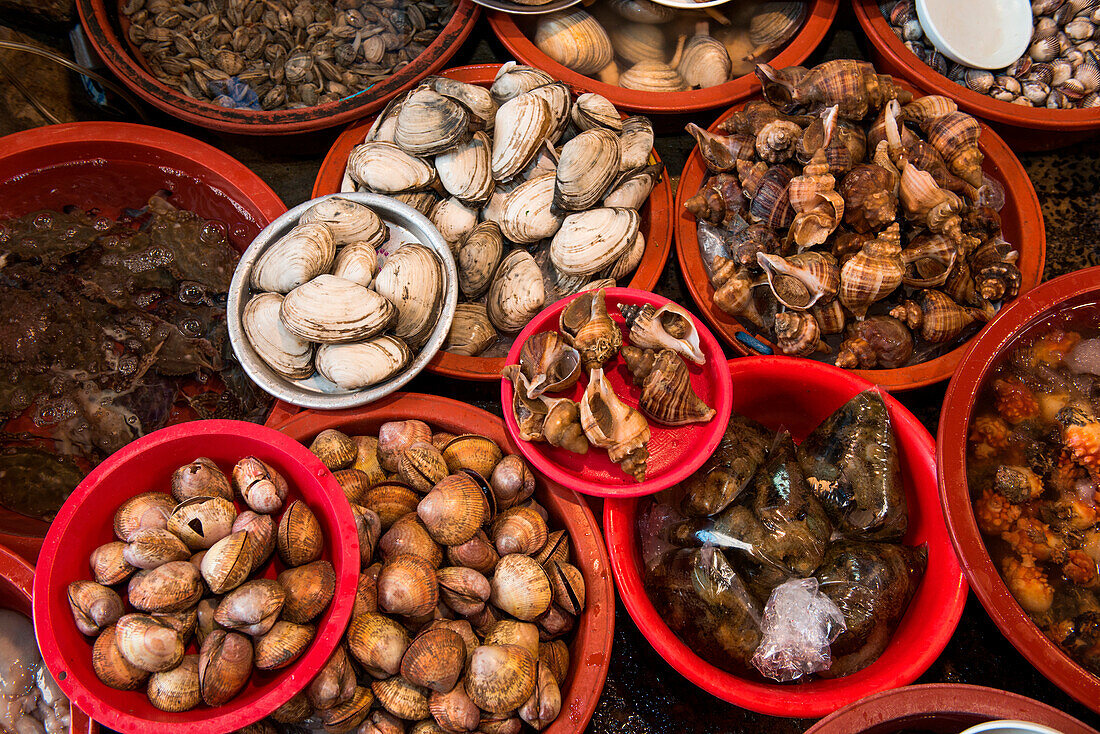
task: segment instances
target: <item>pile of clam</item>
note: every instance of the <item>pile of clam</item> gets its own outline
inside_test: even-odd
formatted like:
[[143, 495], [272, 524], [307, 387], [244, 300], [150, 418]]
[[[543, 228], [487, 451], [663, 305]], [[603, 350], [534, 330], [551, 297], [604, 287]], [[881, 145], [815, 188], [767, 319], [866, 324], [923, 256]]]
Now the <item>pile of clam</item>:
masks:
[[[76, 625], [83, 634], [96, 637], [92, 653], [93, 670], [105, 685], [121, 690], [145, 688], [149, 701], [160, 710], [176, 712], [228, 703], [245, 687], [253, 671], [277, 671], [296, 661], [313, 640], [318, 619], [333, 597], [335, 578], [333, 566], [321, 557], [325, 542], [319, 522], [307, 505], [297, 499], [285, 505], [288, 483], [275, 469], [255, 457], [245, 457], [232, 468], [232, 482], [211, 459], [201, 457], [173, 472], [170, 493], [150, 492], [133, 496], [119, 507], [112, 522], [117, 540], [98, 547], [89, 558], [95, 581], [81, 580], [68, 585], [68, 599]], [[276, 552], [285, 569], [274, 579], [262, 578], [270, 557]], [[239, 513], [234, 503], [234, 489], [248, 509]], [[112, 589], [128, 581], [124, 595]], [[126, 602], [134, 611], [124, 614]]]
[[646, 250], [638, 212], [661, 176], [661, 166], [649, 164], [654, 136], [650, 121], [640, 116], [623, 120], [613, 105], [597, 94], [583, 94], [574, 101], [568, 87], [539, 70], [510, 63], [503, 64], [491, 88], [435, 77], [389, 104], [348, 158], [343, 190], [365, 190], [395, 196], [419, 209], [431, 219], [454, 251], [462, 296], [445, 349], [461, 355], [480, 355], [498, 343], [499, 334], [518, 333], [542, 308], [544, 304], [591, 287], [595, 280], [613, 282], [632, 273]]
[[1100, 7], [1091, 0], [1031, 0], [1034, 24], [1031, 44], [1022, 56], [1004, 69], [994, 70], [978, 69], [950, 62], [926, 37], [912, 0], [888, 0], [879, 3], [881, 11], [898, 37], [910, 51], [935, 71], [972, 90], [998, 100], [1028, 107], [1043, 107], [1051, 109], [1090, 108], [1100, 106], [1100, 59], [1097, 55], [1100, 24]]
[[1015, 247], [1003, 239], [998, 211], [1004, 200], [1000, 184], [983, 176], [979, 123], [942, 96], [915, 99], [865, 62], [836, 59], [808, 71], [798, 66], [778, 71], [764, 64], [757, 69], [767, 101], [750, 102], [722, 123], [715, 134], [689, 124], [710, 175], [686, 206], [699, 220], [698, 239], [720, 309], [740, 319], [751, 331], [767, 335], [784, 355], [808, 356], [837, 349], [834, 363], [845, 368], [896, 368], [928, 359], [952, 347], [1016, 295], [1022, 282]]
[[[578, 73], [632, 90], [660, 93], [715, 86], [752, 71], [754, 63], [771, 59], [801, 29], [807, 14], [807, 2], [743, 2], [700, 11], [683, 11], [646, 0], [602, 0], [586, 10], [578, 6], [537, 17], [530, 34], [536, 46], [553, 60]], [[711, 33], [711, 21], [718, 27]]]
[[[315, 204], [300, 217], [299, 224], [265, 250], [252, 269], [250, 283], [256, 292], [245, 306], [241, 325], [247, 339], [260, 358], [274, 371], [287, 379], [306, 380], [316, 373], [342, 390], [355, 390], [383, 382], [402, 370], [433, 332], [443, 304], [444, 272], [440, 260], [430, 247], [416, 242], [392, 243], [388, 226], [367, 206], [337, 197], [330, 197]], [[379, 267], [379, 247], [385, 245], [391, 253]]]
[[308, 727], [323, 724], [326, 732], [394, 732], [464, 732], [519, 732], [524, 722], [540, 731], [558, 716], [570, 653], [561, 637], [573, 629], [585, 605], [585, 584], [580, 570], [570, 562], [571, 544], [567, 531], [548, 528], [546, 510], [532, 498], [536, 478], [518, 456], [505, 456], [495, 441], [481, 435], [435, 433], [422, 421], [408, 420], [381, 424], [377, 436], [350, 436], [331, 428], [316, 436], [310, 448], [332, 470], [351, 504], [359, 529], [361, 566], [352, 619], [342, 644], [312, 683], [273, 714], [275, 723]]
[[[705, 364], [697, 329], [687, 312], [675, 304], [620, 305], [630, 343], [625, 346], [622, 332], [607, 310], [604, 289], [583, 293], [567, 305], [559, 317], [559, 330], [536, 333], [522, 347], [517, 364], [506, 366], [502, 375], [513, 382], [512, 410], [522, 441], [540, 441], [579, 454], [587, 453], [590, 443], [607, 451], [609, 459], [638, 482], [645, 481], [651, 432], [646, 416], [668, 427], [709, 422], [717, 413], [700, 399], [692, 387], [685, 358], [698, 365]], [[604, 371], [620, 355], [638, 388], [637, 411], [616, 394]], [[590, 380], [579, 401], [546, 395], [574, 389], [580, 380], [582, 368]]]

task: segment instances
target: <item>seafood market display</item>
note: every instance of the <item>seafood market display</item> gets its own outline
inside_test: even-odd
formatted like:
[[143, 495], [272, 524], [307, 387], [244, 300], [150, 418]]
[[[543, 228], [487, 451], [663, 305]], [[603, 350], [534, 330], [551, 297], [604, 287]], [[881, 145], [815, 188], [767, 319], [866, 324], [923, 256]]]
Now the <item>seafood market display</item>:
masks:
[[[886, 405], [878, 391], [861, 392], [827, 418], [797, 447], [786, 430], [772, 431], [745, 416], [732, 414], [718, 449], [705, 464], [680, 485], [662, 493], [638, 518], [647, 591], [664, 620], [696, 653], [729, 672], [755, 677], [753, 668], [776, 680], [792, 680], [812, 673], [828, 679], [848, 675], [873, 663], [886, 647], [919, 584], [927, 562], [927, 548], [902, 545], [908, 521], [905, 490], [900, 478], [897, 442]], [[804, 650], [801, 645], [815, 631], [820, 633], [820, 648]]]
[[197, 417], [239, 418], [261, 422], [271, 400], [249, 381], [233, 356], [226, 327], [225, 305], [230, 279], [239, 255], [227, 240], [227, 229], [239, 223], [209, 221], [172, 205], [170, 196], [154, 195], [141, 210], [127, 210], [116, 220], [95, 211], [39, 211], [0, 223], [0, 415], [0, 422], [7, 421], [0, 456], [0, 504], [12, 511], [49, 521], [89, 469], [132, 440], [172, 423]]
[[[536, 333], [523, 344], [517, 364], [507, 365], [502, 375], [513, 383], [512, 410], [522, 441], [542, 441], [578, 454], [586, 454], [590, 445], [607, 450], [609, 459], [639, 483], [645, 480], [649, 455], [650, 419], [668, 427], [710, 422], [717, 412], [701, 400], [692, 386], [689, 362], [699, 366], [705, 362], [695, 324], [685, 310], [672, 302], [661, 306], [619, 305], [619, 310], [625, 321], [625, 334], [608, 312], [604, 289], [584, 292], [567, 305], [559, 317], [559, 330]], [[607, 377], [620, 356], [635, 385], [631, 395], [618, 396]], [[578, 402], [559, 393], [576, 388], [583, 374], [589, 380]], [[626, 396], [637, 408], [622, 400]]]
[[[144, 689], [151, 704], [164, 711], [176, 712], [228, 703], [246, 686], [253, 672], [277, 671], [295, 662], [311, 643], [319, 620], [334, 594], [335, 574], [332, 564], [321, 557], [325, 542], [320, 523], [305, 502], [287, 499], [289, 484], [276, 469], [250, 455], [238, 461], [228, 474], [208, 458], [198, 457], [163, 479], [171, 493], [147, 492], [130, 497], [115, 512], [113, 524], [116, 540], [98, 547], [89, 558], [93, 579], [70, 582], [67, 593], [74, 623], [82, 633], [95, 639], [91, 660], [97, 677], [106, 685], [119, 690]], [[264, 577], [274, 554], [279, 558], [277, 579]]]
[[571, 657], [565, 640], [585, 606], [585, 584], [580, 570], [572, 564], [569, 533], [548, 526], [546, 510], [533, 499], [536, 478], [520, 457], [505, 454], [494, 441], [481, 435], [435, 432], [421, 420], [382, 423], [376, 436], [350, 436], [332, 428], [317, 434], [310, 449], [332, 470], [350, 502], [358, 528], [362, 563], [352, 619], [341, 644], [315, 681], [272, 714], [272, 722], [287, 727], [320, 727], [333, 732], [391, 732], [474, 731], [519, 732], [524, 724], [541, 731], [557, 718]]
[[969, 89], [997, 100], [1023, 106], [1056, 109], [1090, 108], [1100, 106], [1100, 59], [1097, 55], [1097, 40], [1100, 36], [1100, 8], [1088, 0], [1031, 0], [1034, 26], [1031, 44], [1025, 53], [1006, 68], [995, 70], [976, 69], [952, 62], [940, 53], [925, 35], [912, 0], [889, 0], [878, 4], [895, 34], [911, 52], [936, 72]]
[[709, 173], [701, 190], [684, 204], [698, 220], [698, 244], [714, 290], [714, 305], [740, 320], [750, 332], [764, 335], [783, 354], [824, 359], [849, 369], [897, 368], [933, 359], [958, 345], [1018, 294], [1021, 282], [1016, 245], [1003, 239], [998, 211], [1005, 201], [1000, 183], [983, 174], [979, 123], [946, 98], [934, 95], [916, 99], [866, 62], [834, 59], [812, 69], [756, 67], [767, 101], [751, 101], [710, 131], [689, 124]]
[[301, 108], [334, 102], [370, 89], [419, 56], [434, 41], [455, 11], [454, 0], [348, 0], [336, 3], [319, 0], [125, 0], [119, 4], [128, 39], [157, 80], [191, 98], [225, 107], [268, 111]]
[[741, 2], [703, 10], [681, 10], [645, 0], [599, 0], [591, 6], [577, 6], [541, 16], [530, 22], [525, 30], [538, 49], [555, 61], [580, 74], [628, 89], [655, 93], [684, 91], [718, 85], [752, 72], [755, 63], [770, 60], [796, 35], [806, 19], [808, 2]]
[[249, 276], [253, 294], [243, 310], [242, 325], [246, 338], [263, 361], [280, 376], [292, 380], [310, 380], [316, 371], [322, 389], [352, 391], [384, 382], [404, 369], [434, 331], [442, 309], [445, 271], [433, 248], [416, 241], [405, 242], [368, 206], [336, 196], [318, 202], [300, 216], [298, 225], [268, 247], [257, 260]]
[[975, 517], [992, 558], [1010, 592], [1043, 632], [1093, 675], [1100, 676], [1100, 520], [1100, 418], [1100, 334], [1097, 307], [1091, 306], [1031, 330], [1009, 351], [981, 388], [969, 430], [967, 472]]
[[31, 620], [22, 614], [8, 609], [0, 609], [0, 713], [0, 731], [22, 734], [67, 734], [70, 730], [70, 715], [69, 702], [42, 661]]
[[505, 353], [512, 335], [521, 330], [546, 304], [599, 284], [613, 285], [636, 269], [646, 249], [639, 211], [660, 178], [662, 166], [650, 163], [654, 134], [648, 118], [622, 116], [600, 95], [584, 94], [574, 99], [568, 87], [541, 71], [509, 62], [501, 67], [490, 89], [436, 76], [389, 104], [348, 158], [343, 188], [391, 195], [415, 207], [431, 219], [454, 251], [462, 296], [444, 349], [458, 355], [487, 356]]

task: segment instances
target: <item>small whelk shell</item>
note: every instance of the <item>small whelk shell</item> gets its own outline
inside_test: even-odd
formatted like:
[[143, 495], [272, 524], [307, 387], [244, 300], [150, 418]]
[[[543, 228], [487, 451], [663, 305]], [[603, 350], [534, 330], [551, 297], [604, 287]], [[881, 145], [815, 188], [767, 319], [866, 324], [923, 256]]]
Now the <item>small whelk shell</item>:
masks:
[[640, 413], [621, 401], [604, 375], [602, 367], [591, 371], [589, 384], [580, 403], [581, 421], [585, 434], [593, 445], [607, 449], [611, 461], [620, 464], [624, 472], [634, 477], [639, 482], [645, 479], [650, 431], [648, 424]]
[[601, 367], [616, 355], [623, 342], [622, 333], [607, 311], [605, 289], [584, 292], [568, 304], [559, 317], [559, 326], [566, 342], [579, 354], [580, 360], [586, 370]]
[[715, 411], [702, 401], [691, 386], [689, 370], [683, 360], [673, 351], [666, 349], [658, 351], [627, 346], [621, 352], [636, 385], [643, 386], [639, 406], [645, 413], [660, 423], [668, 425], [681, 425], [709, 422], [715, 415]]
[[679, 305], [668, 303], [656, 308], [651, 303], [640, 306], [619, 305], [619, 309], [626, 321], [629, 342], [637, 347], [659, 349], [670, 349], [696, 364], [705, 364], [705, 356], [702, 351], [699, 333], [690, 314]]

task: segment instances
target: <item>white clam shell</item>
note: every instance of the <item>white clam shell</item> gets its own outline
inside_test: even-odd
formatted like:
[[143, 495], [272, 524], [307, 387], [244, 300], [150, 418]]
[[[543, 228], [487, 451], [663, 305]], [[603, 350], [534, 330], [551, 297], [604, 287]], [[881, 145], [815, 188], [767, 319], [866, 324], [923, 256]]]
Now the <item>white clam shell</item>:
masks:
[[518, 249], [509, 253], [502, 262], [489, 289], [486, 305], [488, 315], [493, 325], [502, 332], [512, 333], [521, 330], [542, 308], [545, 302], [545, 289], [540, 268], [529, 252]]
[[265, 250], [258, 259], [251, 273], [251, 286], [257, 290], [283, 293], [287, 293], [330, 269], [335, 253], [335, 241], [331, 229], [323, 223], [308, 223], [297, 226]]
[[431, 249], [419, 244], [411, 243], [403, 245], [387, 258], [375, 278], [373, 289], [395, 306], [398, 314], [393, 333], [412, 349], [418, 349], [426, 340], [434, 328], [437, 317], [442, 307], [442, 267], [437, 257]]
[[617, 281], [634, 271], [640, 263], [645, 251], [645, 240], [643, 234], [639, 231], [636, 235], [631, 245], [620, 257], [611, 268], [608, 274], [608, 278]]
[[617, 25], [610, 29], [610, 39], [616, 54], [628, 63], [633, 64], [643, 60], [665, 61], [666, 55], [664, 33], [660, 27], [651, 24], [628, 22]]
[[441, 77], [430, 77], [427, 82], [432, 89], [440, 94], [462, 103], [484, 129], [488, 131], [492, 130], [498, 105], [487, 88], [477, 85]]
[[478, 219], [478, 211], [468, 207], [455, 197], [451, 197], [436, 204], [432, 211], [430, 219], [453, 250], [455, 245], [465, 239], [477, 223]]
[[365, 287], [370, 287], [378, 267], [378, 257], [376, 248], [370, 242], [354, 242], [340, 249], [335, 258], [332, 274], [337, 277], [346, 279]]
[[499, 216], [499, 222], [502, 233], [507, 240], [520, 244], [532, 243], [553, 236], [562, 225], [563, 215], [553, 209], [555, 189], [555, 174], [545, 173], [526, 181], [514, 189], [504, 200]]
[[394, 144], [382, 142], [367, 142], [355, 147], [349, 156], [347, 164], [347, 172], [357, 183], [379, 193], [394, 194], [416, 191], [428, 187], [435, 179], [435, 171], [431, 166], [419, 159], [410, 155]]
[[547, 102], [551, 116], [550, 130], [546, 138], [552, 143], [557, 143], [564, 132], [571, 119], [572, 96], [567, 86], [561, 82], [555, 82], [535, 88], [529, 92], [533, 95], [541, 97]]
[[388, 238], [388, 229], [379, 216], [367, 206], [340, 197], [332, 197], [320, 201], [305, 212], [299, 219], [299, 225], [318, 221], [328, 226], [332, 233], [337, 246], [345, 245], [355, 242], [366, 242], [376, 246]]
[[562, 209], [577, 211], [588, 209], [597, 203], [605, 193], [619, 171], [621, 159], [619, 137], [602, 127], [582, 132], [563, 145], [556, 172], [555, 204]]
[[455, 146], [466, 133], [469, 123], [469, 114], [464, 106], [453, 99], [444, 96], [426, 86], [421, 86], [409, 94], [403, 103], [397, 117], [394, 143], [407, 153], [414, 156], [425, 156], [438, 154]]
[[478, 131], [468, 141], [460, 144], [451, 150], [436, 156], [435, 165], [440, 182], [448, 193], [466, 202], [474, 203], [486, 201], [493, 191], [494, 183], [490, 167], [492, 143], [486, 133]]
[[618, 133], [622, 128], [622, 118], [618, 111], [611, 102], [601, 95], [594, 93], [585, 93], [578, 96], [572, 108], [571, 115], [574, 123], [579, 130], [585, 130], [597, 127], [604, 127]]
[[397, 117], [403, 103], [409, 93], [405, 92], [393, 98], [375, 119], [364, 138], [363, 142], [381, 142], [394, 143]]
[[490, 284], [503, 255], [503, 238], [501, 229], [497, 223], [492, 221], [486, 221], [477, 225], [467, 238], [459, 246], [455, 256], [460, 288], [467, 298], [476, 298], [483, 294]]
[[283, 296], [276, 293], [261, 293], [251, 298], [245, 306], [242, 318], [243, 330], [253, 348], [263, 361], [277, 373], [290, 379], [308, 378], [313, 372], [312, 360], [313, 354], [312, 344], [286, 329], [279, 317]]
[[648, 118], [640, 116], [632, 116], [623, 121], [622, 130], [619, 138], [621, 155], [620, 170], [625, 172], [642, 168], [648, 164], [654, 141], [654, 132], [652, 124]]
[[325, 344], [318, 348], [316, 358], [317, 371], [324, 377], [343, 389], [356, 390], [383, 382], [402, 370], [411, 361], [411, 352], [402, 340], [390, 335], [383, 335], [368, 341], [346, 344]]
[[443, 349], [452, 353], [467, 356], [477, 356], [497, 341], [498, 335], [489, 319], [486, 306], [480, 303], [463, 303], [457, 305], [454, 319]]
[[538, 48], [559, 63], [583, 75], [594, 75], [611, 64], [613, 57], [611, 41], [603, 27], [593, 16], [583, 9], [569, 9], [540, 16], [535, 29], [534, 42]]
[[637, 91], [658, 92], [686, 91], [688, 87], [685, 81], [678, 71], [661, 62], [653, 61], [641, 61], [622, 73], [619, 79], [620, 86]]
[[524, 93], [504, 103], [497, 111], [491, 162], [492, 176], [498, 181], [508, 180], [525, 168], [535, 155], [540, 145], [547, 135], [553, 121], [549, 106], [544, 98], [528, 93]]
[[604, 198], [603, 205], [609, 207], [614, 207], [638, 209], [647, 201], [661, 175], [661, 167], [658, 163], [633, 173], [627, 174], [618, 180]]
[[637, 210], [602, 207], [568, 215], [550, 245], [550, 259], [556, 268], [567, 275], [588, 275], [602, 271], [616, 262], [633, 243], [639, 229], [640, 219]]
[[713, 37], [705, 34], [697, 34], [690, 39], [683, 51], [677, 70], [689, 86], [703, 88], [716, 86], [730, 80], [732, 72], [732, 61], [725, 45]]
[[282, 303], [280, 315], [285, 327], [303, 339], [323, 343], [347, 343], [367, 339], [381, 332], [393, 323], [397, 310], [386, 298], [354, 282], [328, 274], [323, 274], [289, 292]]
[[490, 90], [491, 97], [500, 105], [526, 92], [554, 81], [546, 72], [532, 67], [521, 65], [513, 61], [503, 63], [498, 71]]

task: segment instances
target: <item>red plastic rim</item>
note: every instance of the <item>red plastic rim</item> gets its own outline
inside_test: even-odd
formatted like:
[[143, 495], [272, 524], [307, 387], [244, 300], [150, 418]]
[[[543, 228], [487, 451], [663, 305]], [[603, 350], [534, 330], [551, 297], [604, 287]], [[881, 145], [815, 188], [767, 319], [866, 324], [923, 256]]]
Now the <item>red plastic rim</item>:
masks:
[[186, 122], [215, 130], [245, 135], [282, 135], [313, 131], [344, 124], [380, 109], [391, 97], [444, 66], [459, 49], [475, 27], [480, 8], [470, 0], [459, 0], [450, 20], [424, 52], [388, 78], [357, 94], [332, 103], [299, 109], [260, 111], [225, 108], [210, 102], [193, 99], [160, 82], [129, 51], [128, 44], [116, 32], [116, 12], [108, 10], [108, 3], [114, 4], [113, 0], [79, 0], [76, 4], [85, 33], [103, 61], [121, 81], [143, 100], [166, 113]]
[[[697, 112], [720, 108], [748, 98], [759, 90], [760, 85], [755, 75], [751, 73], [717, 86], [691, 91], [658, 93], [642, 92], [604, 83], [578, 73], [556, 62], [539, 49], [521, 30], [512, 15], [497, 11], [493, 11], [486, 14], [493, 31], [504, 45], [520, 62], [546, 71], [556, 79], [560, 79], [579, 90], [598, 93], [623, 110], [661, 114], [676, 114]], [[831, 27], [840, 6], [840, 0], [813, 0], [803, 27], [790, 43], [769, 63], [778, 68], [802, 64], [820, 44]]]
[[[640, 502], [636, 499], [608, 499], [604, 506], [604, 526], [613, 570], [621, 598], [630, 615], [657, 652], [684, 677], [711, 694], [736, 705], [767, 715], [820, 718], [869, 694], [911, 683], [933, 663], [949, 641], [961, 616], [968, 590], [940, 513], [935, 481], [934, 444], [929, 432], [892, 395], [884, 394], [898, 441], [903, 479], [906, 486], [909, 508], [909, 527], [904, 543], [928, 545], [928, 567], [920, 586], [886, 649], [874, 664], [847, 677], [796, 684], [769, 684], [752, 681], [721, 670], [700, 658], [666, 626], [644, 589], [636, 520]], [[824, 418], [862, 390], [874, 387], [870, 382], [838, 368], [808, 360], [770, 357], [749, 357], [728, 361], [734, 387], [733, 410], [775, 428], [786, 427], [799, 442]]]
[[940, 498], [954, 547], [975, 593], [990, 616], [1009, 642], [1046, 677], [1071, 696], [1094, 711], [1100, 712], [1100, 678], [1088, 673], [1046, 636], [1025, 613], [1008, 590], [988, 553], [974, 518], [966, 471], [966, 451], [970, 420], [979, 389], [1001, 356], [1023, 331], [1059, 310], [1065, 304], [1100, 303], [1100, 267], [1093, 267], [1056, 278], [1041, 285], [1013, 302], [979, 335], [955, 372], [948, 387], [938, 429], [937, 453]]
[[[615, 598], [607, 553], [596, 520], [586, 502], [573, 491], [549, 481], [539, 474], [536, 496], [551, 516], [567, 529], [573, 542], [574, 560], [583, 575], [586, 586], [586, 608], [579, 618], [570, 649], [570, 667], [562, 694], [561, 714], [545, 731], [549, 734], [580, 734], [585, 730], [598, 702], [608, 671], [614, 631]], [[499, 418], [476, 407], [451, 399], [423, 394], [398, 392], [361, 409], [322, 412], [305, 411], [281, 423], [277, 428], [295, 440], [307, 442], [326, 428], [337, 428], [352, 433], [376, 433], [381, 424], [388, 421], [414, 419], [426, 421], [435, 428], [456, 434], [477, 433], [492, 438], [505, 452], [516, 453], [517, 449]]]
[[[983, 124], [979, 145], [985, 155], [984, 172], [1004, 184], [1006, 204], [1001, 211], [1003, 229], [1007, 239], [1018, 247], [1021, 255], [1017, 263], [1022, 273], [1021, 295], [1041, 282], [1045, 262], [1046, 246], [1045, 226], [1038, 198], [1024, 168], [1004, 141]], [[698, 248], [696, 219], [683, 204], [700, 189], [708, 173], [697, 146], [689, 156], [677, 189], [675, 231], [678, 258], [688, 290], [707, 322], [739, 353], [751, 356], [757, 354], [736, 337], [738, 333], [752, 334], [734, 317], [720, 310], [713, 302], [714, 289], [711, 284]], [[909, 390], [947, 380], [958, 365], [970, 341], [939, 357], [919, 364], [896, 369], [851, 370], [855, 374], [892, 391]], [[730, 109], [709, 128], [713, 133], [720, 123], [742, 108], [743, 104]]]
[[[593, 446], [583, 456], [545, 443], [532, 443], [520, 439], [512, 405], [514, 388], [509, 380], [501, 378], [501, 403], [508, 432], [524, 457], [537, 469], [554, 481], [584, 494], [605, 497], [631, 497], [652, 494], [679, 482], [704, 463], [721, 439], [732, 401], [732, 387], [720, 345], [699, 320], [692, 315], [706, 363], [700, 366], [688, 362], [692, 386], [698, 396], [717, 413], [710, 422], [677, 427], [663, 426], [650, 420], [649, 460], [645, 482], [637, 482], [609, 460], [606, 451]], [[540, 312], [519, 334], [506, 359], [506, 364], [517, 364], [523, 344], [537, 332], [557, 330], [560, 313], [576, 295], [561, 300]], [[606, 294], [607, 309], [621, 329], [624, 321], [616, 306], [653, 304], [657, 308], [673, 302], [655, 294], [628, 288], [607, 288]], [[642, 392], [634, 384], [622, 358], [617, 356], [605, 369], [605, 375], [619, 397], [634, 408]], [[570, 391], [547, 397], [567, 397], [579, 401], [589, 381], [586, 374]], [[630, 343], [624, 329], [624, 344]]]
[[[646, 242], [645, 253], [627, 287], [645, 290], [653, 289], [660, 278], [672, 248], [672, 227], [671, 216], [673, 196], [666, 171], [651, 194], [647, 203], [641, 210], [641, 230]], [[340, 191], [347, 159], [352, 149], [362, 141], [374, 119], [354, 124], [343, 132], [326, 155], [314, 185], [312, 196], [316, 197]], [[505, 358], [473, 357], [454, 354], [440, 350], [427, 367], [428, 371], [459, 379], [482, 381], [498, 380], [505, 362]], [[441, 76], [486, 87], [491, 85], [499, 68], [499, 64], [457, 67], [440, 72]], [[661, 162], [655, 150], [653, 154], [656, 164]]]
[[[207, 420], [164, 428], [129, 444], [95, 468], [68, 499], [52, 525], [43, 545], [33, 589], [34, 624], [44, 661], [70, 700], [108, 727], [124, 734], [137, 734], [152, 731], [183, 734], [217, 734], [247, 726], [270, 714], [302, 689], [316, 676], [338, 645], [350, 619], [359, 569], [358, 535], [349, 505], [332, 475], [307, 448], [273, 429], [238, 421]], [[320, 523], [326, 540], [323, 557], [332, 562], [337, 575], [334, 598], [318, 623], [316, 636], [301, 658], [288, 668], [270, 673], [254, 671], [247, 686], [231, 702], [216, 708], [201, 706], [185, 713], [163, 713], [147, 701], [144, 689], [123, 692], [111, 689], [98, 680], [91, 666], [92, 641], [75, 628], [65, 592], [70, 581], [91, 578], [87, 558], [100, 544], [113, 540], [112, 517], [121, 500], [144, 491], [163, 491], [173, 469], [203, 454], [227, 469], [244, 456], [255, 455], [282, 473], [292, 489], [287, 499], [305, 499]], [[275, 577], [278, 561], [269, 562], [262, 575]]]

